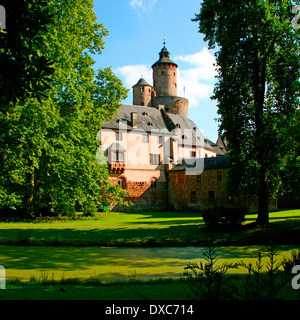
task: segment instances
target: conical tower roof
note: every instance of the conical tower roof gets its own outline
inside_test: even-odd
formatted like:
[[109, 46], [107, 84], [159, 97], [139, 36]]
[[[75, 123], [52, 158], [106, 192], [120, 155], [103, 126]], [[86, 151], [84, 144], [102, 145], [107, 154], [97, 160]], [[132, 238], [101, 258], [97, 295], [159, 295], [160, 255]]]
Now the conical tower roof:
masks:
[[163, 63], [172, 64], [176, 66], [177, 67], [179, 66], [174, 62], [171, 60], [170, 59], [170, 54], [165, 45], [165, 43], [164, 41], [164, 46], [160, 52], [159, 55], [159, 60], [155, 62], [152, 66], [152, 67], [157, 64]]
[[148, 86], [153, 87], [148, 83], [147, 82], [144, 78], [140, 78], [140, 80], [132, 87], [139, 86]]

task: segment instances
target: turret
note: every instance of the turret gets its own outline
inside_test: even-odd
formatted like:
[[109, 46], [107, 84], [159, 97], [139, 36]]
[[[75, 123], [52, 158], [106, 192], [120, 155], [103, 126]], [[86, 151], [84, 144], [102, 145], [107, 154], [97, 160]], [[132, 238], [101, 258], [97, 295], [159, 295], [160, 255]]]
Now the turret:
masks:
[[153, 88], [150, 84], [147, 83], [145, 79], [141, 78], [133, 87], [133, 105], [149, 106], [151, 101], [152, 96]]
[[177, 68], [178, 68], [177, 64], [170, 60], [170, 54], [165, 46], [165, 42], [164, 46], [159, 54], [159, 60], [152, 65], [153, 72], [154, 92], [157, 97], [164, 96], [177, 96]]

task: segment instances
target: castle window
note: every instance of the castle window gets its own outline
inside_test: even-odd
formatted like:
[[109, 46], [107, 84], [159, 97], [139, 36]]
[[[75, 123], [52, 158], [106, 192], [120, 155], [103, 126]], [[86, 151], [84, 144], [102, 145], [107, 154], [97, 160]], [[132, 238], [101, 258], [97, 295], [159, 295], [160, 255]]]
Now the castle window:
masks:
[[210, 191], [209, 190], [208, 195], [209, 200], [214, 200], [215, 198], [215, 192], [214, 191]]
[[150, 180], [151, 185], [151, 189], [156, 189], [157, 187], [157, 179], [155, 178], [151, 178], [151, 182]]
[[116, 151], [115, 150], [112, 154], [113, 161], [115, 162], [120, 161], [124, 161], [125, 157], [124, 156], [124, 152]]
[[222, 172], [220, 171], [218, 172], [217, 173], [217, 182], [222, 182]]
[[118, 183], [119, 185], [122, 189], [126, 189], [126, 181], [124, 177], [120, 177], [118, 180]]
[[191, 158], [196, 158], [196, 151], [191, 151]]
[[197, 176], [197, 183], [201, 183], [201, 174], [200, 174], [198, 175]]
[[122, 132], [116, 132], [116, 140], [118, 141], [122, 141]]
[[186, 135], [182, 135], [182, 139], [185, 139], [183, 140], [187, 139], [187, 136]]
[[196, 191], [191, 191], [190, 195], [190, 199], [191, 203], [195, 203], [197, 200], [197, 195]]
[[142, 143], [148, 143], [149, 140], [148, 135], [143, 135], [142, 141], [144, 142]]
[[144, 87], [140, 87], [140, 91], [143, 92], [144, 91]]
[[158, 139], [158, 143], [162, 144], [164, 141], [164, 140], [163, 136], [159, 136]]
[[150, 154], [150, 164], [157, 165], [160, 163], [160, 155], [158, 154]]

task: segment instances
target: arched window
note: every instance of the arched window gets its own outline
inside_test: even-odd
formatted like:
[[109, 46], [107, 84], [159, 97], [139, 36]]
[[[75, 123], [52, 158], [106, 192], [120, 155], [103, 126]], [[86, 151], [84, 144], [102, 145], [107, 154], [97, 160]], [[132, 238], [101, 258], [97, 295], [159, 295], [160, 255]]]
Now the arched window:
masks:
[[153, 177], [153, 179], [152, 177], [150, 181], [151, 185], [151, 189], [156, 189], [157, 187], [157, 178]]
[[124, 177], [120, 177], [118, 180], [118, 183], [119, 185], [122, 189], [126, 189], [126, 181]]

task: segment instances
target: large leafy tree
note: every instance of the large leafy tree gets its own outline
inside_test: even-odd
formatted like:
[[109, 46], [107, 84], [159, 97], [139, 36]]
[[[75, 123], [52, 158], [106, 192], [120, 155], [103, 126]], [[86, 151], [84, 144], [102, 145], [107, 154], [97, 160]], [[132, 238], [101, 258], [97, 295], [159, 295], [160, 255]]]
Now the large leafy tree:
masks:
[[216, 50], [218, 81], [215, 87], [213, 99], [217, 99], [220, 129], [228, 141], [230, 166], [229, 179], [229, 187], [231, 194], [236, 195], [245, 192], [250, 192], [258, 196], [258, 212], [257, 223], [262, 224], [267, 223], [269, 218], [268, 199], [276, 195], [281, 185], [281, 177], [289, 156], [294, 153], [294, 141], [289, 134], [292, 121], [295, 117], [295, 112], [299, 104], [299, 85], [300, 67], [299, 50], [300, 44], [299, 31], [293, 28], [292, 20], [295, 15], [291, 12], [294, 4], [291, 0], [256, 0], [252, 1], [242, 0], [204, 0], [200, 13], [196, 15], [195, 21], [199, 22], [199, 32], [204, 34], [204, 39], [208, 42], [209, 48]]
[[40, 100], [44, 96], [44, 91], [49, 88], [49, 79], [55, 70], [51, 67], [52, 61], [46, 59], [44, 55], [41, 53], [40, 48], [44, 46], [44, 40], [40, 35], [46, 31], [47, 25], [53, 22], [47, 0], [40, 0], [36, 1], [32, 0], [27, 1], [21, 0], [9, 1], [11, 0], [4, 0], [0, 3], [5, 7], [7, 27], [8, 32], [4, 30], [0, 30], [0, 85], [1, 89], [0, 102], [3, 110], [4, 106], [9, 107], [10, 102], [23, 101], [27, 97], [36, 97]]
[[[91, 54], [101, 54], [104, 47], [104, 38], [108, 32], [102, 25], [97, 23], [92, 0], [53, 0], [47, 2], [46, 8], [52, 20], [39, 32], [39, 39], [43, 44], [38, 51], [38, 55], [43, 57], [44, 61], [53, 63], [52, 67], [55, 71], [51, 78], [51, 82], [44, 81], [38, 82], [47, 85], [46, 89], [37, 87], [36, 91], [42, 92], [44, 96], [30, 95], [22, 100], [1, 106], [1, 121], [6, 124], [5, 130], [1, 130], [1, 165], [3, 173], [0, 178], [0, 208], [20, 209], [30, 215], [34, 215], [50, 211], [63, 214], [74, 213], [77, 209], [89, 214], [95, 211], [101, 206], [101, 194], [107, 188], [121, 203], [125, 193], [117, 187], [112, 188], [108, 183], [107, 165], [99, 165], [96, 159], [97, 145], [96, 136], [104, 119], [110, 119], [120, 106], [120, 102], [127, 94], [120, 81], [109, 68], [95, 72], [93, 68], [94, 62]], [[7, 27], [7, 35], [11, 31]], [[40, 66], [36, 65], [38, 71]]]

